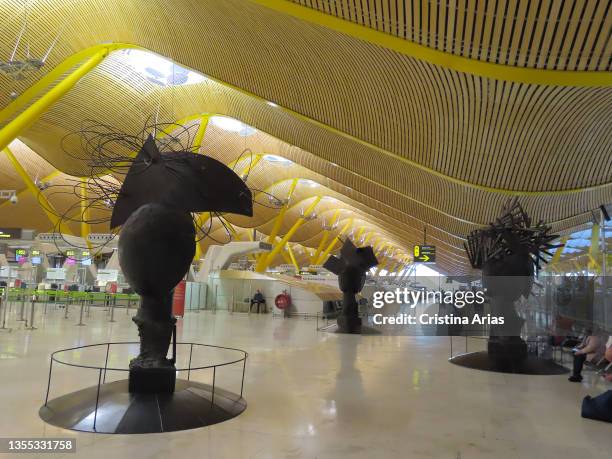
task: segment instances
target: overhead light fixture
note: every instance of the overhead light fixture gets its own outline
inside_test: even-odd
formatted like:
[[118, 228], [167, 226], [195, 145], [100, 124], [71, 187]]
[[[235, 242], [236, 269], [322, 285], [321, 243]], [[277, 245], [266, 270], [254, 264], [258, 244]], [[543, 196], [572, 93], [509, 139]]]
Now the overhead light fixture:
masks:
[[268, 103], [266, 104], [272, 107], [278, 107], [278, 104], [275, 103], [271, 101], [267, 101], [266, 103]]
[[175, 86], [201, 83], [208, 79], [203, 74], [193, 71], [179, 65], [172, 61], [152, 52], [136, 49], [128, 49], [119, 51], [125, 64], [144, 77], [149, 81], [160, 86]]
[[256, 133], [258, 131], [256, 129], [240, 121], [230, 117], [222, 116], [213, 116], [210, 121], [216, 126], [226, 131], [231, 132], [237, 133], [241, 136], [245, 137]]
[[270, 154], [263, 155], [263, 159], [267, 161], [284, 165], [289, 165], [294, 163], [290, 160], [281, 156], [274, 155]]

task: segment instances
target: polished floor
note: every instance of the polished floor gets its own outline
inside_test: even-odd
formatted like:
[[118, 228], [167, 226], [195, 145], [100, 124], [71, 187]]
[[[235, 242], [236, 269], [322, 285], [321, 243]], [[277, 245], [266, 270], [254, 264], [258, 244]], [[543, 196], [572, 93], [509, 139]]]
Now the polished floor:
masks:
[[[77, 326], [78, 309], [72, 310], [65, 320], [64, 311], [50, 308], [45, 316], [38, 310], [34, 331], [23, 330], [23, 322], [16, 322], [14, 310], [8, 325], [15, 327], [11, 332], [0, 330], [0, 437], [67, 436], [77, 438], [77, 454], [64, 454], [71, 458], [236, 458], [447, 458], [451, 459], [492, 458], [609, 458], [612, 450], [612, 427], [608, 424], [580, 418], [580, 402], [586, 394], [596, 395], [612, 387], [589, 373], [582, 384], [569, 383], [566, 376], [531, 376], [491, 373], [466, 369], [449, 363], [449, 338], [396, 336], [352, 336], [318, 332], [314, 320], [273, 318], [269, 315], [190, 312], [179, 324], [179, 339], [240, 348], [249, 352], [244, 393], [249, 405], [244, 413], [231, 421], [200, 429], [166, 434], [110, 435], [71, 432], [47, 425], [38, 418], [38, 409], [44, 400], [50, 353], [57, 349], [108, 341], [137, 341], [137, 331], [124, 310], [115, 311], [116, 322], [109, 322], [108, 312], [94, 308], [85, 326]], [[97, 370], [63, 368], [54, 370], [52, 397], [97, 383]], [[218, 383], [231, 390], [239, 390], [241, 369], [226, 369], [218, 373]], [[74, 352], [69, 356], [72, 362], [85, 363], [100, 356], [85, 352]], [[113, 366], [125, 365], [128, 357], [119, 352], [109, 357]], [[16, 457], [63, 457], [58, 454], [20, 454]], [[228, 356], [212, 353], [197, 358], [222, 360]], [[191, 376], [209, 382], [210, 375], [202, 371]], [[465, 344], [457, 340], [456, 351]], [[108, 378], [122, 378], [121, 373]], [[179, 363], [186, 358], [183, 351]]]

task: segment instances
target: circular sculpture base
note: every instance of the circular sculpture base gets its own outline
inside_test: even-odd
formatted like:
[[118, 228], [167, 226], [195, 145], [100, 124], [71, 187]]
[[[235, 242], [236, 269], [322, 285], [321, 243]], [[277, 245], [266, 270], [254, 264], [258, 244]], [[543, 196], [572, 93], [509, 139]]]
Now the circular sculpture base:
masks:
[[458, 355], [448, 360], [452, 363], [464, 367], [486, 371], [532, 375], [560, 375], [568, 373], [569, 370], [553, 361], [530, 356], [524, 359], [514, 360], [493, 359], [486, 351], [482, 351]]
[[171, 394], [132, 394], [128, 392], [128, 380], [122, 380], [101, 385], [96, 416], [97, 385], [50, 400], [47, 405], [40, 408], [39, 415], [46, 422], [58, 427], [79, 431], [114, 434], [159, 433], [193, 429], [219, 423], [236, 417], [246, 409], [247, 403], [240, 395], [215, 387], [213, 398], [212, 386], [185, 380], [177, 380], [175, 392]]

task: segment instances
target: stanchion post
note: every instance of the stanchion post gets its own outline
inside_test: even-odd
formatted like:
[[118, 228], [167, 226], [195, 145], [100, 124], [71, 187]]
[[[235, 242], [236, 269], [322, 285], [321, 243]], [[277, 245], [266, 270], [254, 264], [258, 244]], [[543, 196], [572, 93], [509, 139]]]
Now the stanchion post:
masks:
[[26, 318], [25, 317], [25, 295], [21, 295], [21, 303], [20, 316], [18, 320], [19, 321], [27, 322]]
[[33, 330], [37, 329], [34, 325], [35, 305], [35, 300], [33, 297], [31, 301], [30, 321], [30, 326], [28, 326], [28, 323], [26, 319], [26, 324], [25, 328], [29, 330]]
[[85, 325], [83, 322], [83, 316], [85, 305], [85, 299], [84, 296], [81, 302], [80, 315], [80, 319], [78, 324], [75, 325], [79, 326], [83, 326]]
[[3, 330], [11, 330], [10, 328], [6, 327], [7, 318], [8, 302], [4, 302], [4, 298], [0, 298], [0, 308], [2, 312], [0, 323], [0, 329]]
[[114, 317], [115, 301], [112, 299], [110, 299], [110, 318], [109, 322], [115, 322]]

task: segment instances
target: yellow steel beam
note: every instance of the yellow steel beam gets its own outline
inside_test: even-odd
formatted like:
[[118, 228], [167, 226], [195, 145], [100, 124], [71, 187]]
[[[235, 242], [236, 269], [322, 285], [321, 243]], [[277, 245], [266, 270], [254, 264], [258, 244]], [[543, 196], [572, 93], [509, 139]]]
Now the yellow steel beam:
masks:
[[210, 115], [202, 115], [201, 117], [199, 126], [194, 139], [193, 146], [197, 148], [197, 152], [199, 152], [201, 147], [202, 141], [207, 129], [210, 118]]
[[90, 58], [99, 52], [104, 51], [108, 53], [119, 49], [140, 48], [132, 44], [122, 43], [111, 43], [96, 45], [82, 50], [70, 56], [51, 70], [35, 83], [23, 92], [15, 99], [0, 111], [0, 124], [4, 123], [9, 118], [23, 109], [46, 89], [60, 78], [66, 73], [85, 60]]
[[465, 57], [449, 53], [397, 37], [389, 33], [383, 32], [296, 3], [283, 0], [250, 0], [251, 2], [290, 16], [352, 37], [361, 41], [367, 42], [441, 67], [482, 77], [527, 84], [589, 87], [612, 86], [612, 76], [611, 72], [593, 71], [562, 71], [519, 67], [494, 63]]
[[380, 276], [382, 271], [384, 267], [386, 267], [388, 263], [388, 259], [386, 259], [381, 263], [380, 263], [377, 265], [373, 274], [373, 276]]
[[[300, 228], [305, 221], [305, 217], [299, 217], [294, 224], [285, 235], [278, 244], [276, 244], [272, 250], [260, 264], [259, 262], [256, 271], [259, 272], [264, 272], [275, 257], [298, 229]], [[303, 215], [308, 215], [313, 212], [316, 207], [322, 198], [318, 195], [313, 201], [309, 207], [305, 210]]]
[[330, 244], [320, 256], [315, 264], [321, 264], [330, 254], [339, 240], [340, 236], [344, 234], [353, 223], [353, 219], [351, 217], [343, 227], [336, 237], [334, 237]]
[[[303, 121], [308, 122], [340, 136], [349, 139], [399, 161], [409, 164], [420, 170], [445, 179], [453, 183], [484, 191], [512, 196], [537, 196], [573, 194], [577, 192], [590, 191], [606, 187], [607, 183], [594, 186], [576, 189], [552, 190], [531, 191], [493, 188], [468, 182], [446, 175], [403, 156], [395, 154], [384, 149], [287, 108], [283, 106], [283, 111]], [[569, 86], [612, 86], [612, 72], [568, 72], [500, 66], [503, 70], [499, 73], [507, 77], [511, 71], [534, 71], [547, 76], [541, 77], [543, 84], [559, 84], [554, 82], [557, 77], [565, 73], [573, 75], [569, 79]], [[24, 100], [29, 101], [69, 68], [68, 63], [76, 63], [100, 50], [108, 52], [119, 49], [136, 48], [145, 49], [135, 45], [120, 43], [111, 43], [88, 48], [67, 59], [60, 65], [62, 72], [51, 71], [56, 77], [50, 80], [42, 79]], [[390, 187], [363, 177], [367, 181], [446, 216], [468, 223], [477, 224], [472, 222], [458, 218], [417, 200]], [[256, 2], [276, 4], [274, 9], [294, 6], [320, 15], [325, 18], [335, 19], [350, 25], [354, 24], [285, 1], [275, 0], [250, 0]], [[267, 102], [262, 97], [235, 86], [227, 82], [211, 78], [215, 82], [262, 102]], [[467, 64], [467, 68], [473, 68], [481, 64], [492, 65], [498, 65], [467, 59]], [[185, 118], [180, 122], [186, 122], [203, 116], [203, 114], [196, 114]], [[364, 27], [365, 32], [379, 33], [383, 37], [396, 38]], [[10, 109], [11, 113], [17, 112], [16, 108], [24, 105], [21, 97], [20, 102]], [[453, 58], [466, 59], [443, 53], [444, 59]], [[580, 84], [583, 77], [589, 79], [592, 84]], [[396, 39], [403, 44], [413, 44], [405, 40]], [[3, 120], [4, 109], [0, 114], [0, 124]], [[440, 52], [424, 47], [431, 52]], [[602, 84], [601, 78], [606, 80], [606, 84]], [[75, 56], [81, 59], [75, 60]]]
[[52, 224], [55, 230], [61, 233], [72, 235], [72, 232], [69, 227], [65, 224], [53, 206], [48, 200], [46, 196], [42, 193], [11, 151], [9, 147], [5, 147], [3, 150], [13, 165], [16, 171], [23, 181], [28, 189], [36, 199]]
[[563, 250], [564, 250], [569, 238], [569, 235], [568, 235], [561, 238], [560, 242], [562, 245], [556, 249], [556, 250], [549, 262], [548, 265], [550, 269], [555, 270], [555, 266], [559, 261], [561, 257]]
[[[51, 180], [55, 177], [63, 173], [59, 172], [61, 171], [56, 170], [51, 173], [42, 179], [43, 183]], [[26, 188], [21, 190], [16, 193], [17, 197], [20, 197], [30, 192], [28, 188], [26, 187]], [[0, 204], [0, 208], [11, 205], [9, 201], [5, 201], [1, 203]]]
[[294, 254], [292, 249], [290, 243], [287, 243], [286, 245], [289, 256], [292, 263], [296, 269], [296, 273], [300, 274], [299, 273], [300, 270]]
[[598, 270], [600, 266], [600, 245], [599, 241], [600, 237], [600, 226], [598, 223], [594, 223], [592, 227], [591, 242], [590, 250], [589, 251], [590, 265], [594, 270]]
[[372, 232], [370, 232], [365, 238], [363, 244], [363, 246], [366, 246], [372, 237], [374, 233]]
[[359, 240], [363, 234], [365, 230], [365, 226], [361, 226], [359, 230], [355, 237], [355, 245], [356, 245], [360, 244]]
[[98, 51], [89, 58], [82, 64], [59, 83], [30, 105], [4, 126], [0, 131], [0, 150], [3, 150], [10, 142], [16, 138], [26, 129], [30, 126], [53, 104], [69, 91], [79, 80], [93, 69], [109, 54], [109, 48], [103, 48]]
[[[298, 178], [292, 180], [287, 196], [287, 202], [281, 209], [275, 220], [273, 227], [267, 239], [267, 243], [272, 244], [275, 240], [282, 225], [283, 224], [285, 215], [289, 207], [291, 198], [298, 183]], [[264, 265], [266, 264], [269, 254], [262, 253], [258, 261], [256, 268], [257, 272], [261, 272], [265, 271]]]
[[[317, 248], [315, 253], [311, 259], [311, 263], [315, 263], [328, 240], [331, 231], [326, 229], [323, 233], [323, 236]], [[336, 210], [332, 217], [330, 224], [330, 227], [333, 227], [337, 221], [341, 210]]]
[[241, 178], [243, 178], [249, 174], [261, 160], [262, 159], [262, 155], [258, 155], [256, 154], [251, 161], [242, 171], [240, 175]]

